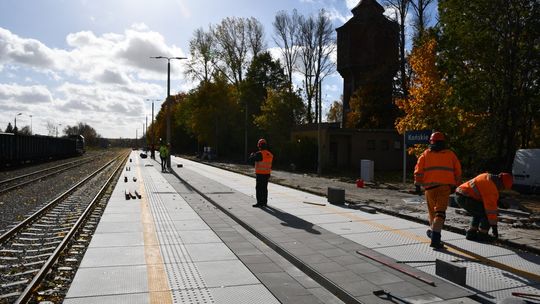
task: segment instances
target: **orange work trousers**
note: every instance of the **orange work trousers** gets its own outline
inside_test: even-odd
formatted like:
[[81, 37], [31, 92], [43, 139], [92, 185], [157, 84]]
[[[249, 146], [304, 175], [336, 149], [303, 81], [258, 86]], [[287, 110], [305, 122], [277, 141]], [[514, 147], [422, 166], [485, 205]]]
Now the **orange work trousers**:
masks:
[[442, 185], [431, 189], [427, 189], [425, 192], [428, 209], [430, 228], [431, 226], [432, 231], [439, 232], [442, 230], [445, 220], [449, 197], [451, 193], [451, 187], [448, 185]]

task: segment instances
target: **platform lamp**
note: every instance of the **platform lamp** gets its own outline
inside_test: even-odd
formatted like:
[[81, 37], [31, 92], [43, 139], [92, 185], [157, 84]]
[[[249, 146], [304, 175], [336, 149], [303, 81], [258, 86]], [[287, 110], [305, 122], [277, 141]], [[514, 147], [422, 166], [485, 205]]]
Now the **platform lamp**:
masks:
[[151, 101], [152, 103], [152, 109], [151, 126], [151, 145], [154, 146], [155, 144], [155, 137], [154, 114], [154, 101], [160, 101], [160, 99], [146, 99], [146, 101]]
[[14, 129], [18, 128], [17, 127], [16, 120], [18, 115], [19, 116], [23, 114], [21, 113], [19, 113], [15, 115], [14, 120]]
[[32, 119], [33, 115], [30, 114], [29, 116], [31, 120], [30, 133], [32, 136], [33, 134], [33, 126]]
[[[166, 59], [168, 64], [167, 75], [167, 83], [166, 116], [166, 144], [170, 144], [171, 140], [171, 136], [170, 115], [170, 81], [170, 61], [174, 59], [180, 60], [185, 59], [187, 59], [187, 57], [173, 57], [157, 56], [153, 56], [149, 58], [156, 59]], [[169, 170], [171, 162], [170, 159], [171, 151], [169, 151], [169, 158], [167, 162], [168, 166]]]

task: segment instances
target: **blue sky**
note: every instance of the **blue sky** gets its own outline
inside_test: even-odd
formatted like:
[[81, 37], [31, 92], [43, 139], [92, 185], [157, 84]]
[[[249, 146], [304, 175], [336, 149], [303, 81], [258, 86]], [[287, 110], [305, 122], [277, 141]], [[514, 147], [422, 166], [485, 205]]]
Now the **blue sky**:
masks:
[[[0, 5], [0, 129], [4, 130], [8, 122], [12, 123], [17, 113], [17, 127], [32, 124], [34, 133], [47, 134], [46, 123], [63, 126], [75, 124], [80, 121], [90, 124], [104, 137], [134, 137], [137, 128], [140, 135], [146, 114], [150, 120], [151, 107], [147, 99], [163, 99], [166, 94], [166, 61], [149, 59], [148, 56], [187, 56], [189, 42], [195, 29], [218, 23], [224, 18], [230, 16], [258, 18], [265, 28], [265, 39], [269, 48], [274, 47], [271, 24], [276, 13], [281, 10], [290, 11], [297, 9], [305, 16], [324, 8], [328, 11], [336, 26], [340, 26], [351, 16], [350, 9], [357, 4], [358, 0], [224, 0], [220, 1], [196, 0], [1, 0]], [[336, 73], [323, 83], [323, 98], [326, 105], [339, 98], [342, 88], [342, 78]], [[181, 64], [172, 61], [171, 93], [188, 90], [195, 85], [183, 76]], [[156, 104], [156, 113], [160, 105]]]

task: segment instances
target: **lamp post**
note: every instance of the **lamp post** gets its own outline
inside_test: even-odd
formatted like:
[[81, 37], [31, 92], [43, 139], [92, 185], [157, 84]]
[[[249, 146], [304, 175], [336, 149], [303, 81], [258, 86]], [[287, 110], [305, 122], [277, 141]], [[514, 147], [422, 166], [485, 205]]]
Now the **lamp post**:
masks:
[[322, 173], [322, 162], [321, 135], [321, 123], [322, 119], [321, 118], [322, 110], [321, 112], [322, 102], [322, 94], [321, 89], [322, 79], [320, 79], [318, 83], [318, 105], [317, 110], [318, 112], [316, 116], [317, 118], [317, 128], [318, 134], [317, 132], [318, 151], [317, 156], [318, 154], [317, 165], [317, 174], [319, 177]]
[[17, 117], [18, 116], [23, 115], [21, 114], [23, 113], [19, 113], [15, 115], [14, 120], [14, 131], [17, 127], [16, 121]]
[[151, 101], [152, 103], [152, 109], [151, 126], [151, 141], [153, 147], [155, 145], [155, 141], [154, 122], [154, 101], [160, 101], [160, 99], [146, 99], [146, 101]]
[[[167, 67], [168, 67], [167, 72], [167, 83], [166, 116], [166, 138], [167, 144], [170, 144], [171, 140], [170, 111], [170, 61], [173, 59], [181, 60], [183, 59], [187, 59], [187, 57], [173, 57], [157, 56], [153, 56], [152, 59], [166, 59], [168, 64]], [[169, 159], [167, 163], [170, 169], [170, 166], [171, 162], [170, 161], [170, 157], [171, 151], [169, 151]]]
[[29, 115], [29, 116], [31, 120], [31, 125], [30, 134], [33, 135], [33, 128], [32, 119], [33, 115]]

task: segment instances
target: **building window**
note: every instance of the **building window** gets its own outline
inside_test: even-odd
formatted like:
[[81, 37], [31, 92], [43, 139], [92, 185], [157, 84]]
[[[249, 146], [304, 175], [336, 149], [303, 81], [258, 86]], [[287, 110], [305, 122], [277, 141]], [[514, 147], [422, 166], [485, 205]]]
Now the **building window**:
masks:
[[368, 140], [367, 143], [367, 150], [374, 150], [376, 149], [376, 145], [375, 140]]
[[389, 149], [389, 142], [386, 140], [381, 140], [380, 142], [380, 146], [382, 151], [388, 151]]

